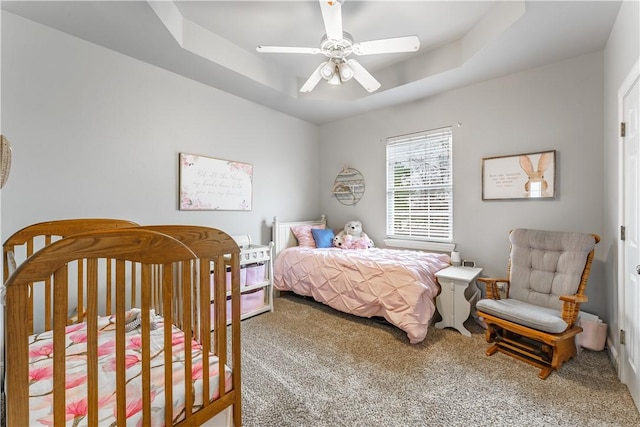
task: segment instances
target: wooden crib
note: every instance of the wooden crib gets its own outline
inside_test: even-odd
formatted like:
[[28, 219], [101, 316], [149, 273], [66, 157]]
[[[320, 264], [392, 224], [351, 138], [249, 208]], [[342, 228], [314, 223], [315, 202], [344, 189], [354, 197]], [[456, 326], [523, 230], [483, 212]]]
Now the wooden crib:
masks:
[[[74, 234], [49, 244], [22, 263], [6, 282], [6, 322], [5, 326], [7, 425], [50, 423], [54, 425], [128, 425], [138, 422], [144, 425], [199, 425], [231, 406], [235, 426], [241, 426], [240, 356], [239, 249], [233, 240], [221, 231], [205, 227], [179, 226], [155, 226], [146, 228], [123, 228]], [[232, 271], [231, 338], [227, 337], [225, 264], [230, 264]], [[161, 360], [173, 360], [173, 369], [166, 369]], [[210, 319], [210, 304], [215, 304], [216, 319]], [[80, 374], [70, 369], [79, 365], [84, 369]], [[74, 310], [81, 314], [70, 319]]]

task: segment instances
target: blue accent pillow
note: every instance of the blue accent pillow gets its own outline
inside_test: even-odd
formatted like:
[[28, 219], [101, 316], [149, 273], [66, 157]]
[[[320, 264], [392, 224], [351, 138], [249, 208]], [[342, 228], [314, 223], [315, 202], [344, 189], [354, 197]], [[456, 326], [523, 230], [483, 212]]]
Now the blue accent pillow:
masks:
[[317, 229], [313, 228], [311, 231], [316, 244], [316, 247], [321, 248], [329, 248], [333, 247], [333, 242], [334, 234], [333, 230], [329, 228], [325, 229]]

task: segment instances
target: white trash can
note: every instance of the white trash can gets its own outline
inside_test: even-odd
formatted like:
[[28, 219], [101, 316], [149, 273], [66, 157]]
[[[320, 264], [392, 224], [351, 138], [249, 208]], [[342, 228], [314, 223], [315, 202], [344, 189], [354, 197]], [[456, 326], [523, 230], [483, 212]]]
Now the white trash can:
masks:
[[584, 312], [580, 312], [580, 317], [577, 324], [582, 327], [583, 331], [576, 336], [576, 344], [579, 348], [581, 347], [595, 351], [600, 351], [604, 349], [607, 335], [607, 324], [602, 322], [597, 316]]

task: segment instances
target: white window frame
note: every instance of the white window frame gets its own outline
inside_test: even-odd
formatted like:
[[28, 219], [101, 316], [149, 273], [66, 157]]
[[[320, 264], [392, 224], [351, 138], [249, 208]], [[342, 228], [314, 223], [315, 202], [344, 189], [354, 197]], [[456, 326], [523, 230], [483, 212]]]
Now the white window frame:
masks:
[[[389, 246], [401, 246], [418, 247], [423, 242], [434, 242], [442, 250], [451, 250], [453, 246], [453, 159], [452, 153], [453, 139], [452, 126], [387, 138], [386, 149], [387, 200], [386, 235], [385, 243]], [[406, 163], [414, 155], [419, 156], [424, 160], [428, 158], [432, 160], [419, 162], [413, 170], [409, 169], [403, 185], [399, 185], [392, 165], [402, 161]], [[408, 200], [396, 197], [399, 191], [423, 194], [419, 200], [424, 206], [420, 209], [412, 209], [410, 205], [401, 209], [395, 203]], [[399, 242], [403, 240], [404, 244], [393, 244]], [[403, 225], [399, 218], [404, 218]], [[429, 172], [436, 170], [436, 174]], [[424, 181], [430, 178], [430, 182]]]

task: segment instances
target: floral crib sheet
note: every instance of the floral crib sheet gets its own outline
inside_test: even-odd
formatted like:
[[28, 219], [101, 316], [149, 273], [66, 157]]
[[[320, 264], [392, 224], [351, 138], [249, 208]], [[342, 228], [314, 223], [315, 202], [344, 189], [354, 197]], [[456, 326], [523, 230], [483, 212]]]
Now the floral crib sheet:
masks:
[[[30, 336], [29, 399], [30, 426], [53, 425], [53, 331], [48, 331]], [[88, 403], [87, 396], [86, 343], [87, 337], [86, 322], [66, 327], [66, 426], [87, 426]], [[98, 318], [98, 373], [99, 395], [98, 424], [106, 426], [115, 425], [116, 397], [115, 316]], [[141, 329], [137, 328], [125, 335], [126, 356], [127, 426], [142, 426]], [[162, 318], [157, 315], [155, 319], [156, 329], [150, 332], [151, 366], [151, 426], [164, 426], [164, 355], [163, 340], [164, 328]], [[175, 423], [184, 417], [185, 398], [184, 385], [185, 378], [184, 333], [172, 324], [173, 374], [173, 417]], [[202, 405], [202, 350], [198, 342], [192, 341], [192, 375], [188, 380], [194, 381], [194, 411]], [[210, 356], [210, 400], [219, 397], [218, 382], [219, 370], [217, 357]], [[232, 370], [225, 365], [225, 387], [228, 392], [232, 386]]]

